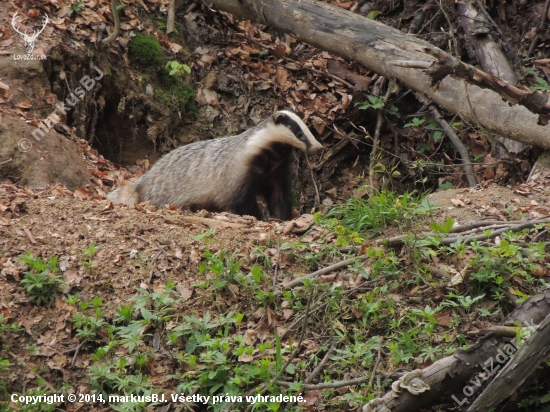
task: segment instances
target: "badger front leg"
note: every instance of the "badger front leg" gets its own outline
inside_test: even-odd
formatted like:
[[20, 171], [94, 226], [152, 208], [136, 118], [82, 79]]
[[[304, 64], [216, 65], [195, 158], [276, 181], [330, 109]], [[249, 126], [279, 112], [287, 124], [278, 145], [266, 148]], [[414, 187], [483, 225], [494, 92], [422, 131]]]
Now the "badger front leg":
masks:
[[257, 185], [248, 185], [233, 199], [232, 203], [229, 208], [233, 213], [241, 215], [246, 215], [253, 216], [260, 220], [262, 219], [262, 214], [256, 199], [256, 196], [258, 192]]
[[288, 170], [280, 170], [276, 173], [274, 173], [266, 183], [263, 195], [267, 202], [270, 216], [281, 220], [290, 220], [292, 216], [292, 201], [291, 182]]

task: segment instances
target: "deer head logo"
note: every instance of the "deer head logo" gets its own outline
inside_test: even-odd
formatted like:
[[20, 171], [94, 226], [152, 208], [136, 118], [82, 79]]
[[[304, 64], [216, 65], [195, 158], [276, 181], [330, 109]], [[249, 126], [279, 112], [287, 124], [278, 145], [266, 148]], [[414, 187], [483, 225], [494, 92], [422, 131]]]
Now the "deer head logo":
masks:
[[34, 30], [32, 35], [28, 35], [25, 30], [24, 33], [18, 30], [16, 26], [17, 11], [13, 16], [11, 22], [12, 26], [16, 32], [22, 36], [25, 43], [25, 46], [28, 54], [32, 53], [34, 49], [36, 40], [45, 28], [49, 20], [48, 16], [46, 13], [44, 22], [42, 28], [38, 30]]

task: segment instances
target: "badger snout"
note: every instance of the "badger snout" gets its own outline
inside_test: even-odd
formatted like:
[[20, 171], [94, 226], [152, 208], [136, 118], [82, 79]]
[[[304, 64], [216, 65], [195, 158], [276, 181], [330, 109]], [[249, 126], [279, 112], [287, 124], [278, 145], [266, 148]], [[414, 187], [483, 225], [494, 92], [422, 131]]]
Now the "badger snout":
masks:
[[320, 143], [316, 142], [316, 143], [312, 145], [308, 148], [307, 153], [310, 155], [314, 155], [320, 152], [323, 148], [323, 147]]

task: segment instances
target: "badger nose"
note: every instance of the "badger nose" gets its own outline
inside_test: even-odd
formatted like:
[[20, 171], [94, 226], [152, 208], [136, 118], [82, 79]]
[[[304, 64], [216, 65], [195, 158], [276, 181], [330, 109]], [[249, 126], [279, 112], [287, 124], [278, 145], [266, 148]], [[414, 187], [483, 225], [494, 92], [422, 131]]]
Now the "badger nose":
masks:
[[308, 154], [313, 155], [314, 155], [320, 152], [323, 148], [323, 146], [319, 143], [318, 142], [314, 145], [310, 146], [308, 150]]

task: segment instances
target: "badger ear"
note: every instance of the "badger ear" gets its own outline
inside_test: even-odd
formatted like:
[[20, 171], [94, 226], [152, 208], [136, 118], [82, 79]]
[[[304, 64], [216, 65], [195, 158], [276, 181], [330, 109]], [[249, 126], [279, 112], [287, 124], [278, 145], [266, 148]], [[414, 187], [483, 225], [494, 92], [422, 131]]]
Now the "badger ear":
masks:
[[285, 123], [285, 119], [286, 120], [288, 116], [284, 113], [280, 112], [278, 112], [274, 114], [273, 119], [274, 124], [276, 125]]

